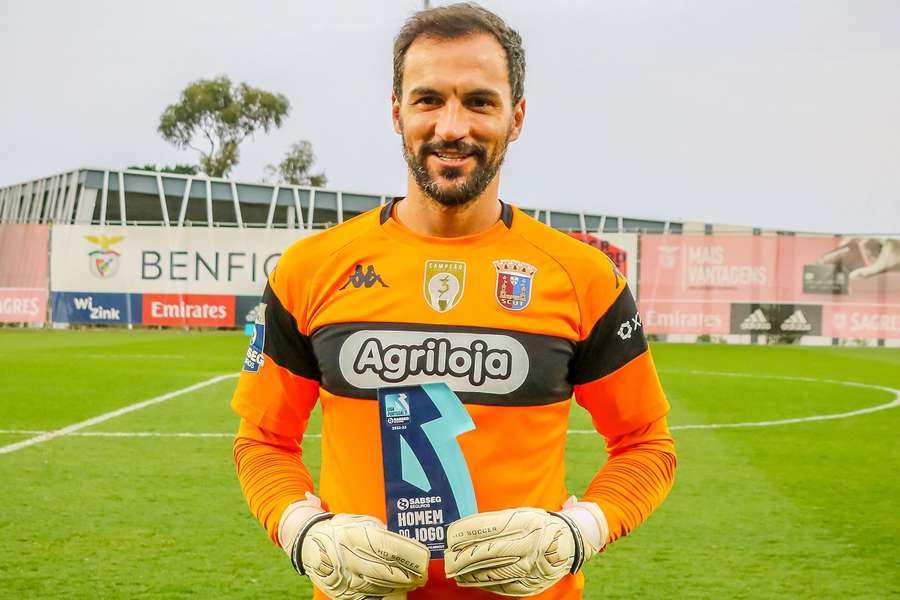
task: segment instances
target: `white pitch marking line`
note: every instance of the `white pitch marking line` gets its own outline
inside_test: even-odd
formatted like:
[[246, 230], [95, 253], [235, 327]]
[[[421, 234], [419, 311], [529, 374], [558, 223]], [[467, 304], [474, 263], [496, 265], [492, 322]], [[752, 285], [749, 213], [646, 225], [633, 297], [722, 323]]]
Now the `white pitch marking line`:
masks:
[[[760, 427], [766, 427], [809, 422], [842, 419], [886, 410], [900, 406], [900, 390], [884, 386], [837, 380], [795, 376], [769, 375], [761, 375], [746, 373], [724, 372], [693, 370], [660, 370], [661, 373], [674, 373], [694, 375], [733, 377], [742, 377], [760, 379], [773, 379], [842, 385], [883, 391], [893, 395], [893, 400], [883, 404], [846, 412], [785, 419], [753, 422], [705, 424], [671, 425], [669, 430], [714, 429]], [[568, 430], [568, 434], [595, 434], [595, 430]]]
[[[154, 432], [144, 431], [126, 432], [104, 431], [80, 431], [66, 434], [66, 436], [85, 437], [122, 437], [126, 438], [133, 437], [138, 438], [142, 437], [153, 438], [234, 438], [237, 432], [224, 433], [216, 432]], [[0, 435], [7, 434], [44, 434], [49, 432], [42, 431], [5, 429], [0, 431]], [[320, 438], [321, 434], [314, 433], [304, 434], [304, 438]]]
[[[762, 375], [743, 373], [685, 370], [660, 370], [660, 372], [678, 373], [698, 375], [791, 380], [842, 385], [879, 390], [892, 394], [895, 398], [887, 403], [846, 412], [766, 421], [735, 423], [671, 425], [669, 430], [709, 429], [763, 427], [819, 421], [842, 419], [886, 410], [900, 406], [900, 390], [884, 386], [845, 381], [794, 376]], [[90, 437], [164, 437], [187, 438], [219, 438], [234, 437], [235, 433], [201, 432], [80, 432], [70, 428], [80, 429], [100, 422], [121, 414], [189, 392], [237, 375], [221, 376], [169, 394], [120, 409], [93, 419], [59, 430], [51, 432], [24, 430], [0, 429], [0, 434], [39, 434], [38, 437], [18, 443], [28, 445], [63, 435]], [[596, 430], [567, 430], [567, 434], [596, 434]], [[305, 438], [320, 438], [321, 434], [305, 434]], [[14, 444], [0, 448], [0, 453], [13, 451], [5, 449], [18, 444]]]
[[7, 454], [23, 448], [38, 444], [63, 436], [70, 435], [82, 429], [93, 426], [106, 421], [168, 400], [238, 376], [238, 374], [227, 374], [214, 377], [204, 381], [146, 400], [129, 405], [53, 431], [40, 433], [34, 437], [4, 446], [0, 446], [0, 454]]

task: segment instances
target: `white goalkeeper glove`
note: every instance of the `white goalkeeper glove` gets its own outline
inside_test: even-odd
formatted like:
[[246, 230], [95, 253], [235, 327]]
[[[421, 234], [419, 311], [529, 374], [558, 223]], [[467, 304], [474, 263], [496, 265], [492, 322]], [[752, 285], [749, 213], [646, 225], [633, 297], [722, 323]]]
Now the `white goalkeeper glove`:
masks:
[[555, 513], [533, 508], [519, 508], [475, 514], [456, 521], [449, 526], [447, 533], [448, 546], [445, 552], [445, 571], [448, 578], [454, 578], [459, 586], [477, 587], [500, 595], [522, 597], [535, 595], [549, 588], [567, 574], [579, 571], [584, 563], [604, 547], [608, 538], [608, 523], [602, 511], [594, 502], [580, 502], [573, 496], [566, 502], [561, 511]]
[[279, 523], [279, 541], [298, 572], [309, 577], [313, 584], [332, 598], [343, 600], [363, 600], [403, 594], [425, 584], [430, 556], [428, 548], [419, 542], [389, 531], [382, 522], [372, 516], [328, 513], [322, 509], [320, 500], [307, 492], [307, 500], [293, 503], [286, 508]]

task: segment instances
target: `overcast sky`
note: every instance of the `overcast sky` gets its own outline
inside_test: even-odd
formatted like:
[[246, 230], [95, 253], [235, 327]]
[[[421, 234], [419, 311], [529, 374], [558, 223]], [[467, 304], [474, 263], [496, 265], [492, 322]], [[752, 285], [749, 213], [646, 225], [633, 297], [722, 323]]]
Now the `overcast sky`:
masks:
[[[674, 220], [695, 220], [814, 231], [900, 233], [900, 0], [587, 0], [583, 1], [487, 0], [482, 4], [498, 13], [523, 34], [527, 51], [526, 122], [522, 138], [511, 147], [503, 173], [502, 198], [524, 206]], [[402, 195], [405, 189], [405, 165], [389, 117], [392, 38], [406, 17], [423, 4], [414, 0], [256, 1], [191, 0], [179, 2], [0, 0], [0, 186], [83, 166], [120, 168], [130, 164], [196, 162], [196, 156], [164, 143], [156, 131], [159, 115], [188, 82], [220, 74], [287, 95], [292, 111], [283, 129], [245, 142], [234, 177], [259, 181], [265, 164], [277, 161], [293, 140], [310, 139], [333, 189]]]

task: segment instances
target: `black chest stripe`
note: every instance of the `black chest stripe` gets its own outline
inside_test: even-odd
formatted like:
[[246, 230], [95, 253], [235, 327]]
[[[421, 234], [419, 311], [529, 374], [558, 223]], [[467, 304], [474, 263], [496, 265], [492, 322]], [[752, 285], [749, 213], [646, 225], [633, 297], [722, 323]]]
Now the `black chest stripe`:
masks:
[[382, 323], [344, 323], [325, 326], [312, 333], [312, 344], [322, 375], [322, 387], [333, 394], [362, 399], [376, 399], [378, 388], [432, 382], [446, 382], [464, 403], [509, 406], [531, 406], [555, 403], [568, 398], [573, 393], [568, 378], [568, 367], [575, 353], [575, 343], [563, 338], [498, 329], [425, 324]]
[[594, 325], [589, 336], [578, 343], [571, 367], [571, 381], [573, 385], [583, 384], [603, 377], [617, 370], [642, 353], [647, 349], [647, 342], [635, 302], [630, 291], [627, 287], [620, 294], [608, 311]]
[[310, 380], [319, 381], [321, 376], [311, 342], [309, 337], [304, 335], [299, 332], [296, 320], [293, 316], [283, 305], [268, 283], [263, 294], [262, 302], [266, 303], [265, 324], [264, 353], [280, 366], [295, 374]]

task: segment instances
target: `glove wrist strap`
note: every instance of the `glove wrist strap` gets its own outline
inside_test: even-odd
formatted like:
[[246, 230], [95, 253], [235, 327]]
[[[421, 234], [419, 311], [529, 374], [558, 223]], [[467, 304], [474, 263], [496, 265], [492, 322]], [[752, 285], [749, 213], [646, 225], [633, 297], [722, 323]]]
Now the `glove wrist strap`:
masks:
[[295, 538], [290, 554], [292, 563], [296, 571], [301, 575], [306, 575], [302, 560], [302, 546], [306, 536], [309, 531], [315, 524], [332, 518], [335, 514], [328, 512], [323, 512], [312, 516], [306, 521]]
[[568, 516], [560, 512], [550, 512], [549, 514], [553, 515], [563, 520], [571, 530], [575, 546], [575, 550], [573, 562], [570, 573], [575, 574], [581, 569], [585, 561], [584, 541], [578, 528], [574, 521]]

